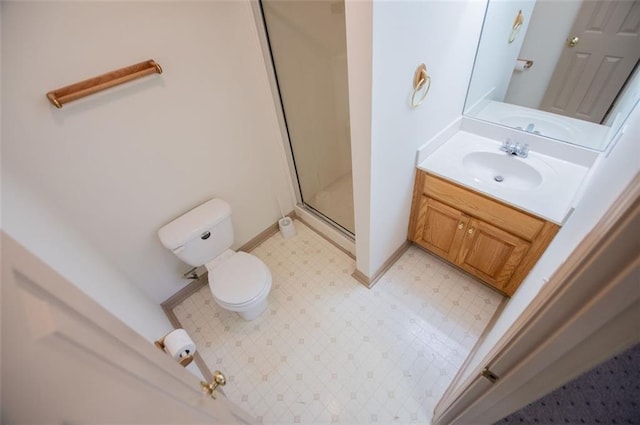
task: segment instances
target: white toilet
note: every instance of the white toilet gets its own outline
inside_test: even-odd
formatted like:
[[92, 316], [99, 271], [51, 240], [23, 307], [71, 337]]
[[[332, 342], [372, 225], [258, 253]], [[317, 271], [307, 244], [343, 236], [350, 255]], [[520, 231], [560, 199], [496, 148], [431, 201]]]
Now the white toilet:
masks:
[[205, 265], [208, 272], [209, 286], [214, 299], [218, 305], [227, 310], [236, 312], [246, 320], [252, 320], [260, 316], [267, 307], [267, 299], [272, 283], [272, 276], [267, 266], [259, 258], [244, 252], [235, 252], [229, 249], [233, 243], [234, 238], [231, 217], [231, 207], [222, 199], [213, 199], [193, 209], [161, 228], [158, 232], [161, 243], [184, 262], [194, 267]]

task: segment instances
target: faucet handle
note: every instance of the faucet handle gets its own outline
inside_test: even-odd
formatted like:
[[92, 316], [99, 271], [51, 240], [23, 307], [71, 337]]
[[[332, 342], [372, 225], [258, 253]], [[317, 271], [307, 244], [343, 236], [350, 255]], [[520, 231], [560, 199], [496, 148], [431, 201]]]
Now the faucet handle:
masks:
[[521, 157], [525, 159], [528, 155], [529, 151], [529, 144], [526, 144], [526, 143], [521, 146], [519, 144], [516, 149], [516, 154]]
[[512, 147], [512, 140], [509, 138], [507, 138], [507, 139], [503, 141], [502, 147], [500, 149], [504, 151], [509, 151]]

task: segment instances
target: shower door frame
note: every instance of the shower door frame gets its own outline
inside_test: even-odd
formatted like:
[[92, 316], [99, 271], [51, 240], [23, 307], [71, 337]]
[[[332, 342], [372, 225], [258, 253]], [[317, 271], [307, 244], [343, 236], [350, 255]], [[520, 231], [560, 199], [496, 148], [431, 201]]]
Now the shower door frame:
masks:
[[284, 151], [286, 156], [288, 169], [296, 202], [295, 213], [313, 228], [329, 238], [333, 242], [348, 252], [351, 256], [355, 257], [355, 235], [338, 223], [329, 217], [305, 202], [302, 193], [285, 114], [283, 102], [280, 93], [280, 89], [270, 44], [261, 0], [250, 0], [263, 57], [276, 112], [278, 123], [282, 137]]

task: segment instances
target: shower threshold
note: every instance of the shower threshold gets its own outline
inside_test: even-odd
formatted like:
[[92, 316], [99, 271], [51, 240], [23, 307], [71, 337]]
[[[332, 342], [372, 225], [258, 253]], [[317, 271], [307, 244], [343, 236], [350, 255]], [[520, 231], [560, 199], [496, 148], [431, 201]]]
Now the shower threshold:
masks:
[[295, 208], [296, 216], [310, 227], [340, 248], [353, 258], [355, 259], [355, 237], [352, 233], [310, 206], [305, 204], [297, 204]]

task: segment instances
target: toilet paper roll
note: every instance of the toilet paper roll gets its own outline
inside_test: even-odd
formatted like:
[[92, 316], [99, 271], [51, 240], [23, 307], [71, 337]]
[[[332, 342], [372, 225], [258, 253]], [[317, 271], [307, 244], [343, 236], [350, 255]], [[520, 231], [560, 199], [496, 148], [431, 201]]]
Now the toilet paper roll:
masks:
[[165, 351], [175, 360], [179, 360], [189, 355], [195, 354], [196, 350], [195, 344], [184, 329], [176, 329], [168, 334], [164, 339]]
[[294, 221], [287, 217], [284, 217], [278, 221], [280, 232], [283, 238], [286, 239], [293, 237], [296, 233], [295, 227], [293, 222]]

